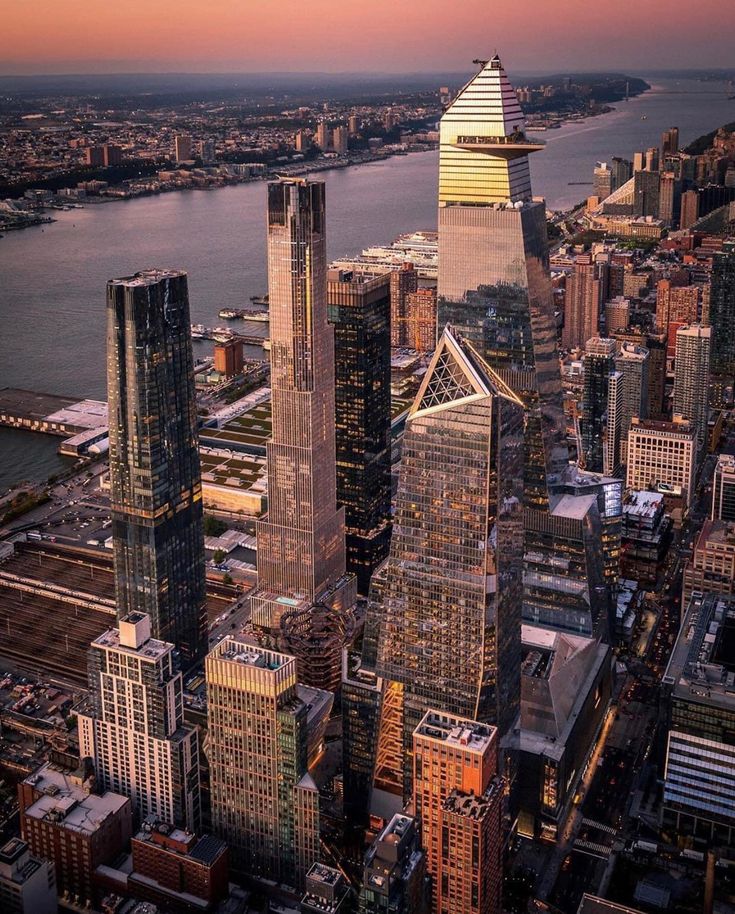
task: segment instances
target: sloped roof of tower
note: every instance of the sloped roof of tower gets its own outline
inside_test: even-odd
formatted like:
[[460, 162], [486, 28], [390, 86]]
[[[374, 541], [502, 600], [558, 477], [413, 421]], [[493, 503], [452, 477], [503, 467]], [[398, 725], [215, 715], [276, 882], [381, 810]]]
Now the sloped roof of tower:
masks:
[[463, 405], [495, 395], [511, 401], [520, 407], [524, 406], [517, 396], [487, 364], [470, 344], [448, 326], [444, 329], [423, 381], [408, 414], [408, 421], [418, 416], [435, 413], [447, 408]]
[[525, 121], [515, 92], [502, 66], [499, 56], [496, 54], [492, 59], [485, 62], [481, 69], [460, 91], [444, 113], [442, 119], [449, 123], [456, 121], [481, 125], [477, 132], [481, 135], [508, 136], [525, 128]]

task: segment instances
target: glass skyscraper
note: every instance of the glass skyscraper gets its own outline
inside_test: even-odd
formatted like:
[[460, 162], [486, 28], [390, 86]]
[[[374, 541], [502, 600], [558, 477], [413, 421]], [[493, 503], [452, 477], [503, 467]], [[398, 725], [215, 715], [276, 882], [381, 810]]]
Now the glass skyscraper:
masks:
[[181, 653], [184, 666], [205, 654], [207, 641], [201, 482], [187, 280], [182, 271], [150, 270], [107, 283], [107, 371], [109, 414], [111, 502], [116, 597], [119, 619], [136, 612], [150, 615], [153, 638], [174, 643]]
[[496, 725], [505, 734], [518, 717], [520, 694], [520, 628], [523, 537], [523, 403], [484, 362], [471, 345], [446, 328], [407, 419], [390, 554], [369, 611], [379, 618], [377, 672], [384, 680], [375, 772], [376, 789], [407, 798], [411, 790], [411, 749], [414, 730], [429, 707]]
[[327, 319], [327, 298], [325, 210], [325, 183], [287, 178], [268, 185], [268, 268], [271, 342], [272, 438], [267, 445], [268, 487], [268, 513], [257, 523], [258, 555], [258, 587], [251, 601], [253, 623], [259, 630], [280, 636], [280, 620], [287, 611], [316, 604], [347, 605], [354, 601], [354, 579], [345, 576], [344, 509], [336, 507], [334, 332]]
[[336, 399], [335, 403], [337, 500], [345, 508], [347, 569], [356, 575], [358, 592], [367, 595], [373, 570], [387, 557], [390, 539], [391, 463], [391, 327], [390, 272], [375, 274], [333, 269], [328, 272], [328, 300], [329, 318], [335, 333]]
[[709, 321], [712, 328], [711, 368], [712, 378], [711, 405], [719, 407], [733, 401], [733, 382], [735, 378], [735, 242], [725, 242], [721, 251], [715, 253], [713, 258], [709, 310]]
[[468, 340], [502, 379], [521, 397], [527, 409], [526, 503], [541, 506], [547, 505], [547, 479], [560, 476], [568, 462], [548, 252], [544, 201], [532, 198], [528, 154], [542, 148], [540, 143], [525, 138], [524, 121], [515, 93], [496, 54], [467, 84], [442, 116], [440, 127], [438, 328], [449, 323]]

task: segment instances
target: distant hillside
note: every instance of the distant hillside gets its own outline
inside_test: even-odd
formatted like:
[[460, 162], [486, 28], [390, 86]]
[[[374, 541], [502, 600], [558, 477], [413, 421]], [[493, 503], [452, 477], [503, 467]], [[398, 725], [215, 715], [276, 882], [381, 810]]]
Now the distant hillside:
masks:
[[708, 149], [712, 147], [713, 142], [717, 133], [721, 129], [730, 132], [735, 132], [735, 122], [731, 122], [715, 129], [709, 133], [696, 139], [683, 150], [690, 155], [699, 155], [703, 153]]

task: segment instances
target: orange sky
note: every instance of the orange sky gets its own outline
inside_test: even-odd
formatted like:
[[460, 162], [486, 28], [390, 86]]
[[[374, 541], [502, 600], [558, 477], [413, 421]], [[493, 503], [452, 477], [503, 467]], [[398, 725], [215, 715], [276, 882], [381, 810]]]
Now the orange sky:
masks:
[[163, 71], [195, 72], [240, 71], [464, 71], [471, 57], [483, 56], [497, 47], [511, 71], [626, 67], [642, 71], [659, 68], [734, 66], [735, 4], [732, 0], [116, 0], [0, 0], [0, 73]]

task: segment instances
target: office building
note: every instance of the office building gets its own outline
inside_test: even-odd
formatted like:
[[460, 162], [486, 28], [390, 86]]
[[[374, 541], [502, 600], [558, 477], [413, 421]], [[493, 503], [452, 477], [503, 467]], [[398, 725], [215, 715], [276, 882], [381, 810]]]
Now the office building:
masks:
[[110, 629], [93, 641], [88, 656], [89, 682], [89, 702], [80, 706], [78, 713], [80, 756], [92, 760], [98, 782], [103, 788], [130, 797], [138, 820], [152, 815], [195, 831], [200, 823], [199, 743], [197, 730], [183, 722], [183, 680], [174, 658], [174, 645], [151, 638], [150, 618], [142, 614], [132, 614], [120, 620], [117, 629]]
[[401, 332], [402, 345], [421, 353], [429, 353], [433, 351], [436, 344], [437, 322], [437, 297], [435, 288], [423, 287], [407, 293], [405, 299], [405, 316]]
[[180, 134], [175, 136], [174, 141], [174, 156], [177, 163], [187, 162], [193, 160], [193, 151], [192, 140], [189, 135]]
[[523, 400], [527, 410], [525, 496], [528, 503], [543, 506], [548, 503], [547, 478], [559, 476], [569, 462], [566, 438], [556, 337], [556, 324], [548, 263], [548, 249], [544, 201], [532, 198], [528, 154], [543, 148], [540, 142], [525, 137], [523, 114], [497, 54], [458, 92], [440, 121], [438, 326], [452, 325]]
[[602, 525], [597, 496], [591, 493], [552, 495], [550, 512], [527, 511], [525, 521], [525, 546], [523, 580], [524, 587], [522, 617], [524, 622], [560, 631], [607, 639], [611, 631], [611, 608], [609, 588], [605, 575], [602, 541]]
[[675, 155], [679, 150], [679, 127], [673, 127], [663, 132], [661, 143], [661, 158], [663, 159], [668, 155]]
[[682, 592], [682, 609], [685, 609], [694, 592], [727, 595], [735, 595], [735, 524], [719, 520], [706, 520], [698, 537], [691, 556], [684, 569]]
[[670, 279], [662, 279], [657, 282], [656, 315], [656, 326], [659, 331], [667, 332], [671, 322], [682, 324], [696, 323], [699, 316], [699, 305], [701, 294], [701, 287], [694, 285], [677, 285]]
[[359, 914], [427, 914], [426, 879], [426, 856], [421, 846], [420, 835], [415, 819], [396, 813], [377, 836], [365, 856], [362, 884], [359, 899]]
[[633, 418], [628, 435], [626, 473], [626, 485], [628, 489], [645, 490], [662, 486], [661, 491], [680, 495], [686, 504], [690, 503], [694, 491], [697, 445], [695, 431], [687, 421], [666, 422], [657, 420], [644, 420]]
[[673, 227], [680, 210], [681, 183], [677, 179], [673, 171], [663, 171], [660, 173], [659, 188], [658, 217], [667, 227]]
[[212, 139], [203, 139], [200, 144], [200, 155], [203, 165], [210, 165], [214, 163], [216, 159], [215, 150], [215, 141]]
[[681, 196], [679, 224], [679, 228], [682, 230], [690, 229], [699, 218], [699, 195], [697, 191], [692, 189], [683, 192]]
[[239, 340], [232, 339], [221, 343], [215, 343], [214, 350], [214, 370], [227, 377], [232, 377], [242, 372], [244, 362], [243, 359], [243, 343]]
[[19, 810], [21, 835], [34, 856], [51, 861], [55, 870], [58, 896], [67, 895], [81, 906], [92, 905], [99, 899], [94, 877], [97, 866], [113, 863], [129, 843], [132, 832], [132, 806], [129, 798], [109, 791], [93, 792], [88, 771], [69, 771], [56, 764], [46, 763], [18, 785]]
[[116, 599], [119, 619], [133, 612], [150, 615], [153, 638], [174, 643], [186, 667], [204, 654], [207, 638], [201, 480], [187, 279], [185, 272], [150, 270], [107, 283], [107, 372], [110, 454], [110, 490]]
[[659, 218], [660, 176], [658, 170], [646, 169], [634, 171], [633, 210], [633, 215], [643, 217]]
[[657, 172], [659, 169], [659, 151], [657, 147], [650, 147], [646, 149], [645, 156], [645, 170], [649, 172]]
[[618, 157], [613, 157], [611, 161], [612, 183], [612, 191], [616, 190], [629, 181], [632, 176], [632, 163], [628, 160]]
[[712, 328], [694, 324], [679, 327], [676, 333], [675, 363], [673, 397], [673, 414], [690, 421], [696, 434], [700, 451], [707, 445], [709, 410], [709, 384], [710, 352]]
[[714, 520], [721, 520], [729, 522], [735, 522], [735, 456], [722, 454], [718, 456], [718, 460], [715, 470], [712, 489], [712, 504], [710, 517]]
[[355, 136], [359, 133], [360, 129], [360, 119], [358, 115], [353, 114], [348, 117], [348, 131], [350, 136]]
[[128, 882], [131, 894], [175, 912], [189, 912], [195, 904], [197, 910], [211, 911], [229, 895], [229, 855], [226, 843], [213, 835], [201, 836], [175, 827], [154, 817], [147, 817], [137, 834], [131, 839], [132, 869]]
[[371, 596], [371, 610], [380, 618], [376, 673], [384, 679], [375, 788], [400, 797], [410, 797], [410, 751], [413, 733], [428, 707], [495, 724], [505, 734], [518, 716], [521, 590], [523, 413], [521, 401], [482, 360], [471, 345], [446, 328], [406, 420], [391, 548], [377, 598]]
[[332, 133], [332, 145], [334, 152], [340, 155], [346, 155], [348, 151], [348, 128], [340, 124], [339, 126], [335, 127]]
[[12, 838], [0, 848], [0, 909], [7, 914], [56, 914], [58, 908], [54, 867], [48, 860], [38, 858], [32, 854], [27, 843], [19, 838]]
[[713, 376], [713, 406], [722, 406], [732, 401], [732, 389], [735, 378], [735, 242], [725, 242], [721, 250], [713, 255], [709, 303], [709, 322], [713, 329], [711, 356], [711, 369]]
[[310, 138], [306, 131], [302, 130], [298, 130], [294, 136], [294, 147], [297, 152], [304, 152], [310, 148], [311, 142]]
[[631, 490], [626, 495], [623, 506], [621, 573], [624, 578], [637, 581], [640, 585], [655, 588], [669, 551], [672, 532], [672, 519], [666, 512], [664, 495], [657, 492]]
[[239, 872], [303, 888], [306, 872], [319, 858], [319, 793], [308, 771], [307, 704], [298, 696], [295, 658], [226, 637], [208, 654], [205, 665], [208, 702], [208, 757], [210, 768], [211, 814], [213, 831], [229, 845], [232, 867]]
[[564, 312], [564, 327], [562, 333], [562, 346], [567, 349], [582, 349], [587, 340], [598, 336], [602, 311], [602, 304], [606, 297], [607, 290], [606, 277], [607, 263], [597, 262], [591, 254], [577, 255], [573, 272], [567, 277]]
[[625, 444], [633, 417], [644, 419], [648, 417], [649, 359], [648, 350], [635, 344], [624, 342], [615, 360], [615, 369], [622, 374], [620, 416], [621, 460], [625, 464]]
[[735, 602], [714, 593], [700, 594], [691, 597], [663, 681], [663, 687], [668, 698], [668, 730], [662, 811], [662, 829], [671, 842], [693, 841], [696, 848], [735, 846], [735, 806], [732, 799], [735, 792], [735, 696], [732, 685], [735, 674], [732, 646], [735, 635]]
[[498, 729], [450, 714], [429, 710], [415, 729], [413, 744], [414, 768], [414, 807], [422, 829], [422, 844], [426, 852], [426, 865], [432, 888], [431, 910], [436, 914], [466, 914], [469, 910], [484, 914], [500, 914], [502, 879], [502, 820], [503, 782], [498, 776]]
[[613, 179], [612, 170], [606, 162], [597, 162], [593, 171], [593, 196], [598, 198], [600, 202], [604, 201], [613, 191]]
[[622, 452], [622, 435], [624, 383], [624, 378], [621, 372], [614, 370], [608, 377], [608, 386], [607, 407], [604, 433], [602, 442], [603, 450], [602, 472], [609, 477], [617, 474], [621, 464]]
[[268, 268], [269, 290], [272, 439], [267, 443], [268, 513], [256, 524], [258, 585], [251, 599], [252, 620], [257, 629], [278, 641], [283, 612], [320, 603], [349, 608], [355, 601], [355, 578], [345, 573], [344, 508], [337, 508], [335, 422], [335, 366], [334, 329], [327, 320], [327, 290], [325, 204], [325, 183], [296, 179], [285, 179], [268, 184]]
[[522, 629], [522, 683], [519, 752], [518, 794], [519, 808], [518, 830], [521, 835], [553, 842], [563, 831], [588, 758], [607, 712], [612, 690], [612, 652], [610, 647], [596, 639], [524, 625]]
[[406, 261], [397, 269], [392, 270], [390, 275], [391, 327], [391, 345], [395, 348], [412, 348], [413, 343], [407, 331], [407, 295], [417, 292], [419, 274], [412, 262]]
[[663, 332], [646, 332], [637, 326], [626, 330], [612, 331], [611, 335], [618, 343], [620, 349], [624, 343], [628, 343], [635, 347], [648, 350], [648, 412], [650, 418], [665, 418], [664, 409], [664, 400], [667, 372], [667, 351], [668, 335]]
[[370, 806], [381, 703], [382, 681], [374, 672], [375, 657], [368, 657], [369, 651], [363, 647], [363, 652], [345, 650], [343, 656], [343, 674], [341, 688], [342, 720], [343, 800], [344, 817], [349, 828], [356, 828], [362, 836], [369, 823]]
[[314, 863], [305, 877], [305, 891], [299, 906], [300, 914], [347, 914], [351, 909], [351, 889], [341, 871], [321, 863]]
[[[584, 383], [580, 423], [581, 441], [580, 462], [584, 468], [592, 472], [602, 473], [604, 469], [605, 448], [609, 418], [609, 403], [610, 377], [615, 371], [616, 343], [611, 339], [593, 337], [585, 342], [585, 354], [583, 358]], [[613, 419], [615, 409], [613, 404]]]
[[388, 554], [390, 540], [391, 464], [391, 358], [390, 293], [391, 274], [387, 272], [373, 274], [333, 269], [328, 272], [327, 298], [329, 319], [334, 328], [337, 503], [345, 509], [347, 570], [356, 576], [358, 593], [367, 595], [372, 573]]

